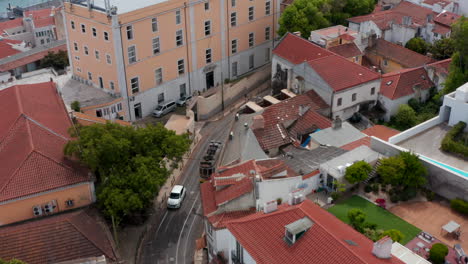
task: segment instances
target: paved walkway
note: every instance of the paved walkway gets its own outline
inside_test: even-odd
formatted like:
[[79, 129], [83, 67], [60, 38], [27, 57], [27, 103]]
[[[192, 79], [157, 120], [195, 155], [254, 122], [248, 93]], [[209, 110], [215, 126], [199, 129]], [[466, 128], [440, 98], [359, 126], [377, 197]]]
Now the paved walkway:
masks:
[[[468, 250], [468, 218], [453, 211], [448, 205], [435, 202], [414, 202], [412, 203], [406, 203], [395, 206], [389, 210], [391, 212], [424, 231], [429, 233], [452, 248], [454, 244], [460, 243], [465, 250]], [[461, 227], [461, 236], [460, 240], [456, 240], [454, 237], [443, 232], [441, 228], [451, 220], [457, 222]]]

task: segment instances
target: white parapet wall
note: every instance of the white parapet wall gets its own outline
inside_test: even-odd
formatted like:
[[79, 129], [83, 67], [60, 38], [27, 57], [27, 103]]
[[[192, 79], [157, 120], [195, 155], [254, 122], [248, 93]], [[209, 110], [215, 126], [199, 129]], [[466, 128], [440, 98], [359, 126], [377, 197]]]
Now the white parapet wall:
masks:
[[437, 116], [420, 124], [416, 126], [402, 132], [394, 136], [389, 138], [389, 143], [394, 144], [398, 144], [403, 141], [410, 138], [435, 126], [440, 124], [444, 121], [443, 120], [440, 116]]

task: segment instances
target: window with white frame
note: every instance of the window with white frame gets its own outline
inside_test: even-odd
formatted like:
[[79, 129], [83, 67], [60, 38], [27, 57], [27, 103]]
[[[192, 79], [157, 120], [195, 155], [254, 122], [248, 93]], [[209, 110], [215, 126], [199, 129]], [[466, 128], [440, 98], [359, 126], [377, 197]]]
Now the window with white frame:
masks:
[[232, 73], [233, 77], [236, 77], [238, 74], [238, 64], [237, 62], [233, 62], [232, 65]]
[[207, 12], [210, 8], [210, 3], [209, 2], [205, 2], [204, 5], [205, 12], [206, 10]]
[[111, 106], [111, 112], [113, 115], [116, 111], [116, 107], [115, 106]]
[[265, 15], [269, 16], [271, 13], [271, 3], [272, 2], [268, 1], [266, 2], [265, 3]]
[[231, 27], [235, 27], [237, 24], [237, 19], [236, 12], [232, 12], [230, 16]]
[[184, 97], [186, 94], [186, 85], [184, 82], [182, 85], [181, 83], [179, 87], [180, 97]]
[[157, 18], [152, 18], [152, 32], [157, 32], [158, 30], [158, 23]]
[[83, 24], [81, 24], [81, 29], [82, 33], [86, 33], [86, 26]]
[[97, 29], [96, 28], [92, 28], [92, 33], [93, 37], [97, 37]]
[[206, 63], [207, 64], [211, 63], [212, 61], [212, 50], [210, 49], [206, 49], [205, 53]]
[[180, 59], [182, 60], [178, 60], [177, 64], [178, 66], [177, 65], [178, 69], [178, 74], [181, 75], [185, 73], [185, 70], [184, 59]]
[[204, 27], [205, 32], [205, 36], [209, 36], [211, 33], [211, 21], [207, 20], [209, 21], [205, 21], [205, 29]]
[[254, 54], [251, 54], [249, 57], [249, 69], [253, 69], [254, 67]]
[[91, 80], [92, 80], [92, 73], [90, 72], [88, 72], [88, 79]]
[[138, 93], [139, 91], [139, 77], [135, 77], [131, 79], [131, 89], [133, 94]]
[[236, 5], [236, 0], [231, 0], [231, 7], [235, 7]]
[[109, 86], [111, 90], [115, 90], [115, 85], [113, 81], [110, 81], [109, 84]]
[[183, 31], [181, 30], [177, 30], [176, 33], [176, 45], [178, 46], [182, 46], [183, 44]]
[[231, 53], [233, 54], [237, 53], [237, 39], [235, 39], [231, 41]]
[[271, 29], [270, 27], [266, 27], [265, 30], [265, 40], [270, 40], [271, 34]]
[[253, 21], [254, 19], [254, 7], [249, 7], [248, 12], [249, 21]]
[[135, 63], [137, 61], [136, 52], [136, 47], [134, 46], [129, 46], [128, 49], [128, 57], [130, 65], [131, 63]]
[[123, 104], [119, 103], [117, 105], [117, 111], [122, 111], [122, 105]]
[[112, 64], [111, 55], [110, 54], [106, 54], [106, 60], [107, 64]]
[[75, 29], [75, 22], [73, 21], [71, 21], [71, 27], [74, 31]]
[[152, 39], [152, 43], [153, 55], [156, 54], [160, 53], [160, 42], [159, 37], [157, 37]]
[[87, 46], [84, 46], [84, 49], [83, 47], [85, 55], [89, 55], [89, 50]]
[[342, 104], [342, 98], [338, 98], [337, 101], [337, 106], [341, 106]]
[[158, 96], [158, 103], [161, 103], [165, 101], [165, 98], [164, 93], [159, 93]]
[[249, 45], [249, 47], [253, 47], [254, 45], [254, 33], [249, 33], [248, 41]]
[[95, 50], [95, 58], [98, 60], [100, 60], [100, 54], [98, 50]]
[[107, 42], [109, 39], [109, 33], [107, 32], [103, 32], [104, 38]]
[[156, 84], [159, 85], [163, 83], [163, 75], [162, 68], [159, 68], [155, 70], [155, 76]]
[[375, 93], [375, 87], [372, 87], [371, 90], [371, 95], [374, 95]]
[[357, 97], [357, 95], [358, 94], [354, 93], [352, 95], [352, 100], [353, 102], [356, 101]]
[[75, 51], [79, 51], [78, 45], [75, 41], [74, 43], [74, 49]]
[[134, 36], [133, 35], [133, 27], [132, 25], [128, 25], [126, 28], [127, 38], [127, 40], [132, 40]]
[[181, 12], [180, 10], [176, 10], [176, 23], [177, 25], [181, 23]]

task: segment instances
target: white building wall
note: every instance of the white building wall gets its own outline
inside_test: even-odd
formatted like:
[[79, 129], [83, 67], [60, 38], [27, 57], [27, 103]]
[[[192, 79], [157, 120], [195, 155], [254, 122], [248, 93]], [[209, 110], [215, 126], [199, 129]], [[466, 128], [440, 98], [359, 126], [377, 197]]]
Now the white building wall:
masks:
[[298, 177], [293, 177], [277, 179], [271, 179], [260, 182], [258, 182], [258, 191], [257, 208], [263, 208], [264, 204], [267, 202], [281, 198], [283, 202], [288, 202], [289, 193], [297, 189], [302, 182], [302, 176], [296, 176]]
[[[409, 100], [415, 97], [415, 94], [410, 94], [412, 95], [405, 96], [392, 100], [380, 94], [378, 99], [382, 106], [385, 108], [386, 112], [384, 118], [386, 122], [390, 121], [391, 116], [395, 115], [397, 112], [400, 105], [404, 104], [408, 104]], [[425, 102], [428, 98], [428, 94], [429, 96], [430, 89], [426, 89], [426, 90], [421, 91], [421, 99]]]
[[416, 36], [417, 30], [415, 29], [404, 26], [403, 25], [393, 24], [392, 29], [388, 31], [391, 32], [391, 39], [385, 39], [388, 41], [405, 46], [408, 41]]
[[293, 70], [294, 72], [294, 78], [297, 76], [302, 76], [304, 79], [304, 86], [305, 91], [314, 90], [327, 104], [331, 105], [333, 94], [333, 89], [321, 78], [319, 74], [306, 63], [302, 63], [304, 64], [296, 65]]
[[[365, 102], [372, 101], [377, 102], [378, 96], [380, 90], [380, 86], [381, 78], [373, 81], [369, 82], [356, 86], [350, 88], [336, 93], [333, 98], [332, 109], [332, 117], [339, 116], [343, 120], [345, 120], [352, 116], [355, 112], [345, 111], [348, 109]], [[339, 97], [343, 100], [341, 106], [337, 105]], [[352, 102], [352, 95], [356, 92], [356, 100]], [[371, 89], [375, 87], [375, 91], [373, 95], [371, 95]], [[360, 110], [356, 106], [355, 111]]]
[[[232, 233], [228, 231], [227, 238], [228, 243], [229, 241], [229, 254], [225, 256], [229, 256], [228, 261], [229, 264], [234, 264], [231, 257], [231, 252], [236, 250], [236, 240]], [[243, 258], [241, 261], [242, 263], [247, 264], [255, 264], [256, 262], [244, 248], [243, 250]]]
[[468, 84], [463, 85], [466, 86], [465, 91], [462, 90], [463, 86], [459, 88], [453, 93], [444, 96], [444, 102], [439, 115], [444, 116], [446, 112], [449, 116], [448, 123], [449, 126], [455, 126], [458, 122], [462, 121], [468, 124]]
[[365, 21], [360, 23], [359, 24], [350, 22], [349, 24], [349, 28], [353, 30], [357, 31], [365, 36], [369, 36], [373, 33], [375, 33], [378, 39], [379, 38], [383, 36], [383, 33], [377, 25], [372, 21]]

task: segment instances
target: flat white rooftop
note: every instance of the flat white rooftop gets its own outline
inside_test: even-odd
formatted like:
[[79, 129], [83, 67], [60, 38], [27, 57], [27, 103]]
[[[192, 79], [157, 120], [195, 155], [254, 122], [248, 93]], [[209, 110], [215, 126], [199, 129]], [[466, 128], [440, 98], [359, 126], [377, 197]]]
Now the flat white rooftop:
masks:
[[[113, 6], [117, 7], [117, 14], [121, 14], [129, 12], [157, 4], [168, 1], [169, 0], [110, 0], [110, 5]], [[94, 2], [93, 6], [96, 7], [100, 8], [105, 10], [105, 0], [90, 0], [91, 4], [92, 3]], [[87, 6], [87, 1], [84, 1], [80, 4]]]

